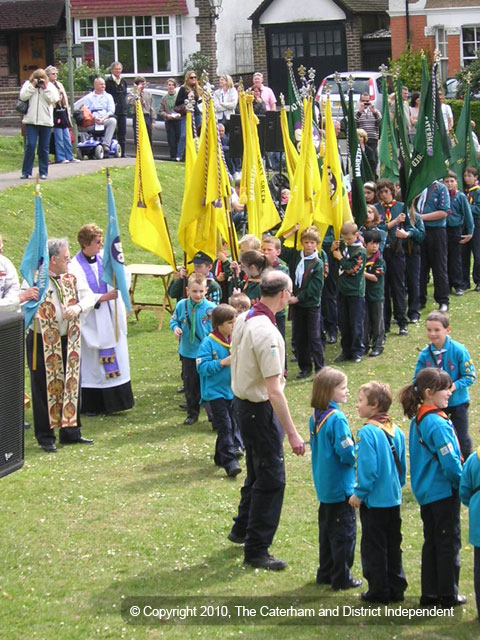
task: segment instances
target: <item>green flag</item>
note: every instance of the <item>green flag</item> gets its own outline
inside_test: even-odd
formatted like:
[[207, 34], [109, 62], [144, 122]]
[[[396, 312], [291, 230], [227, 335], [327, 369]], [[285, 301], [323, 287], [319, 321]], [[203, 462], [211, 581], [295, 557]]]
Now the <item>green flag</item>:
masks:
[[399, 151], [399, 181], [402, 194], [405, 194], [410, 170], [411, 159], [410, 154], [409, 133], [405, 116], [402, 93], [402, 83], [400, 78], [397, 78], [396, 84], [395, 107], [395, 130], [397, 137], [397, 144]]
[[291, 60], [287, 60], [288, 93], [288, 102], [289, 106], [288, 117], [289, 134], [292, 141], [296, 145], [300, 138], [302, 129], [303, 109], [303, 102], [298, 89], [293, 72], [293, 64]]
[[416, 133], [413, 142], [413, 149], [410, 174], [404, 198], [406, 211], [414, 198], [433, 182], [443, 177], [448, 173], [445, 161], [448, 157], [442, 144], [441, 133], [443, 122], [438, 97], [436, 68], [438, 63], [433, 64], [431, 77], [429, 74], [426, 60], [423, 56], [422, 63], [421, 101]]
[[367, 208], [363, 186], [365, 181], [374, 180], [374, 177], [365, 179], [362, 173], [364, 159], [368, 168], [370, 166], [363, 153], [359, 142], [354, 114], [353, 95], [353, 91], [351, 88], [349, 92], [348, 117], [348, 145], [350, 158], [351, 174], [351, 194], [352, 212], [356, 223], [358, 227], [362, 226], [366, 218]]
[[380, 177], [391, 180], [394, 183], [399, 181], [399, 173], [398, 150], [393, 124], [390, 117], [386, 77], [382, 76], [382, 91], [383, 97], [379, 149]]
[[457, 175], [458, 184], [462, 190], [464, 189], [463, 182], [463, 175], [466, 166], [470, 165], [478, 168], [477, 158], [472, 135], [470, 105], [470, 84], [467, 84], [462, 110], [455, 131], [455, 135], [457, 142], [451, 151], [450, 167]]

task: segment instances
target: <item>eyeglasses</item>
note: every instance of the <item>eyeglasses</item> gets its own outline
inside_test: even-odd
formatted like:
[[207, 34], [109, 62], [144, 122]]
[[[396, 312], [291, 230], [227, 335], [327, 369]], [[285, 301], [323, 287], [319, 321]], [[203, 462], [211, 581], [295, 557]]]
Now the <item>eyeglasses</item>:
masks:
[[191, 76], [188, 78], [192, 79], [196, 79], [196, 76]]

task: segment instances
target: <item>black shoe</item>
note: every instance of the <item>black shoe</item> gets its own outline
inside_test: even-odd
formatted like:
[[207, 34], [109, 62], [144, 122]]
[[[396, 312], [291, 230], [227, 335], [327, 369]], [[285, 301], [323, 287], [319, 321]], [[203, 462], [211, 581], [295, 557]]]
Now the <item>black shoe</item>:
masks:
[[257, 568], [261, 568], [274, 571], [279, 571], [283, 570], [287, 567], [287, 563], [285, 561], [278, 559], [273, 556], [269, 554], [264, 554], [266, 555], [257, 556], [250, 558], [245, 558], [244, 563], [253, 567]]
[[243, 458], [244, 454], [244, 450], [240, 447], [234, 450], [234, 455], [237, 460]]
[[238, 535], [232, 531], [227, 535], [228, 540], [236, 544], [244, 544], [245, 540], [245, 536], [242, 536]]
[[241, 473], [242, 469], [241, 469], [240, 465], [236, 464], [237, 465], [233, 464], [233, 465], [225, 469], [227, 476], [232, 478], [237, 476], [237, 475]]
[[186, 410], [188, 409], [187, 402], [183, 402], [178, 405], [182, 410]]
[[331, 583], [330, 578], [321, 578], [317, 577], [316, 579], [316, 583], [319, 584], [330, 585]]
[[420, 318], [418, 317], [414, 317], [409, 320], [410, 324], [418, 324], [420, 320]]
[[310, 370], [303, 370], [305, 371], [301, 371], [296, 375], [296, 379], [303, 379], [311, 376], [312, 375], [312, 371]]
[[402, 336], [406, 336], [408, 335], [408, 331], [407, 327], [401, 327], [399, 330], [399, 335]]
[[20, 177], [20, 179], [28, 179], [32, 176], [28, 174], [22, 174]]
[[57, 451], [57, 447], [54, 445], [56, 444], [44, 444], [46, 445], [41, 445], [42, 449], [46, 452], [51, 453], [56, 453]]
[[375, 357], [380, 356], [383, 350], [379, 349], [371, 349], [373, 350], [369, 353], [369, 357]]
[[[439, 305], [439, 311], [447, 313], [449, 309], [449, 305], [444, 303]], [[479, 290], [480, 292], [480, 287]]]
[[458, 289], [455, 289], [455, 295], [458, 296], [463, 296], [464, 294], [464, 290], [460, 288], [456, 288]]
[[390, 595], [390, 602], [403, 602], [405, 598], [403, 592], [391, 592]]
[[439, 601], [438, 597], [434, 596], [422, 595], [420, 599], [419, 603], [421, 607], [429, 607], [438, 605]]
[[466, 604], [467, 600], [466, 596], [457, 594], [459, 595], [448, 597], [439, 597], [439, 607], [444, 608], [449, 608], [459, 606]]
[[76, 440], [73, 440], [61, 441], [62, 446], [63, 445], [67, 445], [80, 444], [93, 445], [94, 443], [93, 439], [89, 439], [82, 437], [81, 437]]
[[185, 425], [191, 425], [197, 422], [198, 420], [198, 416], [187, 416], [183, 423]]
[[184, 393], [185, 391], [185, 387], [183, 386], [179, 387], [178, 387], [176, 391], [178, 393]]
[[363, 583], [361, 579], [357, 579], [351, 578], [353, 579], [344, 586], [336, 588], [332, 587], [332, 590], [336, 591], [341, 590], [347, 590], [352, 588], [356, 588], [360, 587]]
[[327, 344], [335, 344], [337, 341], [337, 336], [328, 334], [330, 335], [327, 335], [327, 339], [326, 340]]
[[353, 358], [353, 362], [357, 364], [362, 362], [362, 356], [361, 356], [358, 355]]
[[389, 598], [388, 597], [376, 596], [367, 592], [362, 592], [361, 595], [361, 599], [366, 602], [384, 604], [388, 604], [389, 600]]
[[337, 363], [346, 361], [348, 360], [347, 356], [343, 353], [342, 353], [333, 361]]

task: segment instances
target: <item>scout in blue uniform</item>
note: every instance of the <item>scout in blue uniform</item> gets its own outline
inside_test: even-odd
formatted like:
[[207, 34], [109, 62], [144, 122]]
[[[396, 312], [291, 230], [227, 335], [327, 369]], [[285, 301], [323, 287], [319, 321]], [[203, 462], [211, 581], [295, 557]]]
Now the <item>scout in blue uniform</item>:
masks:
[[471, 254], [473, 254], [473, 266], [472, 275], [475, 286], [475, 291], [480, 292], [480, 187], [478, 183], [478, 171], [476, 167], [471, 166], [467, 166], [464, 171], [463, 178], [465, 193], [471, 208], [474, 224], [473, 237], [464, 247], [462, 262], [463, 262], [463, 289], [470, 289]]
[[424, 535], [421, 564], [421, 605], [450, 607], [466, 603], [466, 598], [458, 593], [460, 562], [459, 552], [461, 544], [460, 529], [460, 504], [458, 489], [462, 470], [460, 449], [454, 428], [445, 412], [451, 393], [452, 382], [450, 376], [442, 369], [428, 368], [419, 372], [414, 383], [408, 385], [401, 390], [400, 399], [404, 412], [411, 420], [409, 439], [410, 469], [412, 490], [421, 509]]
[[405, 436], [388, 415], [392, 400], [392, 394], [389, 385], [373, 381], [360, 387], [358, 397], [357, 409], [359, 416], [366, 421], [357, 433], [355, 451], [355, 470], [356, 478], [350, 504], [355, 507], [360, 507], [360, 515], [362, 526], [361, 557], [364, 577], [368, 580], [369, 590], [361, 594], [363, 599], [370, 602], [397, 602], [403, 600], [407, 583], [403, 569], [401, 545], [402, 541], [400, 507], [402, 499], [402, 489], [406, 480]]
[[463, 285], [462, 262], [462, 249], [471, 239], [473, 234], [474, 224], [470, 205], [465, 194], [458, 190], [457, 179], [456, 173], [450, 170], [443, 181], [449, 192], [451, 205], [447, 221], [448, 274], [449, 280], [449, 286], [454, 289], [457, 296], [463, 295], [464, 291]]
[[415, 381], [419, 371], [425, 368], [430, 367], [442, 369], [448, 373], [453, 383], [452, 393], [445, 411], [449, 416], [455, 428], [460, 444], [462, 455], [465, 460], [470, 455], [472, 443], [468, 430], [468, 409], [470, 400], [468, 387], [476, 381], [476, 371], [472, 360], [465, 346], [449, 338], [450, 329], [448, 315], [438, 311], [433, 311], [426, 318], [427, 337], [432, 341], [420, 352], [416, 365], [413, 380]]
[[396, 230], [404, 227], [406, 216], [403, 211], [404, 203], [395, 201], [395, 186], [390, 180], [382, 179], [377, 182], [377, 194], [379, 201], [375, 206], [379, 212], [382, 228], [388, 233], [383, 255], [386, 265], [384, 314], [385, 318], [385, 331], [390, 331], [391, 315], [391, 308], [393, 304], [393, 315], [399, 327], [399, 335], [408, 335], [408, 321], [406, 313], [405, 259], [404, 249], [402, 240], [396, 236]]
[[469, 542], [474, 546], [474, 583], [477, 611], [480, 619], [480, 446], [476, 451], [471, 454], [465, 464], [461, 476], [459, 492], [462, 503], [469, 507]]
[[447, 188], [440, 182], [434, 181], [430, 186], [424, 189], [417, 202], [418, 211], [425, 225], [425, 239], [421, 246], [420, 302], [423, 308], [426, 304], [427, 294], [427, 286], [430, 269], [432, 269], [434, 289], [434, 298], [442, 311], [447, 311], [449, 303], [449, 290], [447, 266], [447, 246], [446, 221], [450, 207], [450, 199]]
[[187, 406], [187, 417], [183, 424], [190, 425], [197, 421], [200, 407], [200, 383], [196, 367], [196, 361], [198, 350], [202, 340], [211, 330], [211, 315], [215, 305], [205, 299], [206, 291], [206, 280], [203, 275], [194, 273], [188, 277], [187, 298], [180, 300], [177, 304], [170, 321], [170, 327], [179, 341], [179, 346], [178, 350], [182, 360], [182, 378], [184, 383]]
[[229, 477], [234, 477], [241, 472], [241, 468], [237, 461], [236, 450], [243, 445], [241, 438], [234, 421], [232, 405], [233, 395], [231, 387], [230, 362], [231, 337], [236, 315], [235, 309], [228, 304], [221, 304], [212, 311], [212, 332], [204, 338], [199, 348], [196, 360], [197, 371], [200, 377], [201, 399], [205, 402], [209, 402], [212, 415], [212, 424], [217, 433], [214, 460], [217, 465], [223, 467]]
[[324, 367], [316, 376], [313, 383], [311, 405], [314, 410], [309, 422], [313, 479], [318, 499], [320, 503], [318, 513], [319, 535], [319, 565], [316, 578], [317, 584], [330, 584], [333, 590], [353, 588], [361, 585], [361, 580], [354, 579], [350, 571], [353, 564], [356, 538], [356, 524], [355, 511], [347, 502], [353, 491], [354, 473], [354, 443], [347, 420], [338, 405], [345, 402], [348, 394], [347, 377], [340, 370], [330, 367]]

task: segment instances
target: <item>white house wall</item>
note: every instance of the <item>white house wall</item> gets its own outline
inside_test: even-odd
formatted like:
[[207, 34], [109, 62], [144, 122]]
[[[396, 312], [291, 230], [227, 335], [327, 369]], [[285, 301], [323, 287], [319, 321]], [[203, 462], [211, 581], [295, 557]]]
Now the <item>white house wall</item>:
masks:
[[217, 21], [217, 50], [218, 72], [230, 74], [235, 73], [235, 34], [252, 34], [252, 22], [247, 18], [253, 13], [260, 3], [260, 0], [223, 0], [222, 10]]
[[199, 27], [196, 23], [196, 17], [198, 16], [199, 12], [195, 5], [195, 0], [187, 0], [187, 5], [188, 13], [182, 17], [183, 47], [183, 56], [184, 60], [191, 54], [200, 50], [200, 45], [197, 41], [196, 37], [199, 31]]
[[275, 0], [263, 13], [260, 19], [260, 24], [264, 25], [289, 23], [298, 22], [314, 22], [336, 20], [345, 20], [346, 16], [344, 12], [336, 3], [331, 0], [314, 0], [295, 2], [291, 0]]

